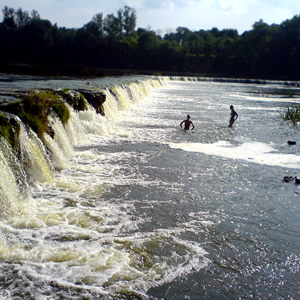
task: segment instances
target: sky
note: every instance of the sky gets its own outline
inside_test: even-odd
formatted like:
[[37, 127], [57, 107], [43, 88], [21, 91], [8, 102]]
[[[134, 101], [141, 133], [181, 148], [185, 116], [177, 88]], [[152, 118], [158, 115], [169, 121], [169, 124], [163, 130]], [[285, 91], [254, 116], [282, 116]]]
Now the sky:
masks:
[[202, 29], [208, 30], [216, 26], [219, 30], [226, 29], [236, 29], [241, 35], [244, 31], [251, 30], [254, 23], [262, 19], [266, 24], [280, 24], [284, 21], [300, 14], [300, 0], [0, 0], [0, 5], [1, 11], [0, 16], [1, 22], [3, 18], [2, 10], [5, 6], [16, 9], [21, 8], [26, 11], [30, 12], [35, 9], [39, 14], [41, 18], [49, 20], [52, 24], [56, 23], [58, 27], [75, 28], [80, 28], [90, 21], [95, 14], [99, 13], [103, 13], [104, 17], [109, 14], [117, 15], [117, 11], [125, 6], [128, 6], [135, 9], [137, 17], [137, 25], [136, 29], [140, 27], [153, 30], [161, 34], [173, 32], [179, 27], [185, 27], [192, 31], [197, 31]]

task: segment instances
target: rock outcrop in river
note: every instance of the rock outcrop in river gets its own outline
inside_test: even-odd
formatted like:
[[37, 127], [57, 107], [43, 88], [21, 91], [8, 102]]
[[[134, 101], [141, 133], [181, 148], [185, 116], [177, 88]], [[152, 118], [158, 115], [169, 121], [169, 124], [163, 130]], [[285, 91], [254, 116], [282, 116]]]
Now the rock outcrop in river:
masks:
[[106, 94], [97, 91], [95, 92], [88, 90], [76, 90], [46, 89], [48, 90], [38, 89], [40, 90], [24, 91], [12, 91], [5, 95], [12, 98], [15, 97], [17, 99], [8, 101], [4, 99], [0, 105], [0, 136], [4, 137], [9, 144], [18, 152], [18, 135], [21, 121], [35, 132], [42, 141], [44, 133], [48, 134], [53, 138], [55, 133], [49, 120], [49, 116], [54, 114], [60, 119], [63, 124], [68, 121], [70, 112], [69, 113], [68, 105], [72, 107], [75, 111], [87, 110], [90, 104], [98, 114], [104, 115], [103, 103], [106, 101]]

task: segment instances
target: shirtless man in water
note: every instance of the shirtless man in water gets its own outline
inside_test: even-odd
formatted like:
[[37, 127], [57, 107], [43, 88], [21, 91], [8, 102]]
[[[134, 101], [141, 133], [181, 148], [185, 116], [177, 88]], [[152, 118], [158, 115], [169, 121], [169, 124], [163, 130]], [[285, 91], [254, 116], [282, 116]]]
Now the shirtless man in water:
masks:
[[231, 114], [230, 120], [229, 122], [229, 126], [227, 127], [232, 128], [233, 123], [237, 120], [238, 116], [238, 115], [234, 109], [233, 105], [230, 106]]
[[181, 129], [182, 127], [183, 122], [184, 124], [184, 130], [189, 130], [190, 128], [190, 126], [192, 126], [191, 130], [195, 129], [194, 128], [194, 124], [193, 124], [191, 120], [190, 122], [190, 115], [187, 115], [187, 119], [182, 121], [180, 124]]

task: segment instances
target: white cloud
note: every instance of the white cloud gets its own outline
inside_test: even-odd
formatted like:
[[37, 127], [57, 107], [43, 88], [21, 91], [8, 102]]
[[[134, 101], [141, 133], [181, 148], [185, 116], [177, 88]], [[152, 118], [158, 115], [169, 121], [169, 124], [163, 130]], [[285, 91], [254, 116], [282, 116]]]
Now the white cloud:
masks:
[[40, 13], [41, 17], [49, 20], [59, 26], [72, 27], [81, 27], [91, 20], [92, 16], [99, 12], [103, 12], [104, 15], [116, 13], [118, 9], [127, 5], [135, 9], [137, 13], [137, 26], [146, 28], [148, 25], [155, 30], [175, 29], [180, 26], [188, 27], [191, 30], [210, 29], [214, 27], [221, 29], [227, 28], [238, 29], [240, 33], [246, 30], [250, 30], [252, 25], [257, 21], [262, 19], [269, 24], [275, 23], [279, 24], [283, 21], [291, 18], [300, 11], [300, 0], [193, 0], [0, 0], [2, 7], [7, 6], [15, 8], [21, 8], [28, 11], [35, 9]]
[[94, 8], [90, 7], [86, 7], [88, 8], [74, 8], [66, 9], [67, 14], [72, 17], [86, 17], [93, 18], [91, 17], [100, 11], [96, 11]]
[[[283, 7], [275, 6], [276, 1], [248, 0], [239, 1], [235, 0], [189, 0], [185, 1], [177, 0], [169, 1], [162, 1], [161, 4], [151, 9], [145, 6], [143, 10], [138, 10], [138, 22], [142, 28], [149, 25], [155, 30], [170, 28], [174, 29], [180, 26], [186, 27], [191, 30], [210, 29], [214, 27], [221, 29], [227, 28], [236, 29], [242, 34], [245, 30], [250, 30], [253, 24], [261, 19], [270, 24], [275, 23], [279, 24], [286, 19], [292, 18], [294, 14], [291, 9]], [[168, 3], [169, 5], [167, 12], [164, 6]], [[284, 7], [284, 2], [280, 2]], [[144, 1], [144, 5], [148, 3]], [[300, 4], [298, 5], [300, 9]]]

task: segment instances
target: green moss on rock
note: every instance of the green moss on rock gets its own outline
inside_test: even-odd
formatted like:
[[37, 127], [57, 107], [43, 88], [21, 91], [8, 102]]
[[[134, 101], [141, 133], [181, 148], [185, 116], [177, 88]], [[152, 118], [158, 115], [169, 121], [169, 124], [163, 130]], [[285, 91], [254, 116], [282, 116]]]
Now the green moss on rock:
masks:
[[10, 118], [4, 114], [0, 113], [0, 136], [2, 136], [12, 147], [16, 152], [19, 150], [19, 142], [20, 126], [18, 122], [13, 118]]
[[67, 122], [70, 116], [70, 113], [66, 105], [59, 95], [52, 91], [47, 90], [45, 91], [33, 91], [29, 93], [24, 95], [23, 100], [11, 103], [1, 105], [0, 110], [6, 111], [14, 114], [18, 116], [21, 120], [35, 131], [42, 141], [44, 133], [52, 134], [53, 133], [52, 129], [48, 126], [49, 122], [48, 117], [52, 109], [59, 117], [63, 124]]
[[65, 89], [63, 91], [59, 92], [59, 93], [67, 103], [73, 107], [75, 111], [83, 111], [88, 109], [88, 105], [86, 100], [84, 96], [79, 92], [75, 91], [72, 91]]
[[70, 112], [68, 108], [64, 102], [62, 101], [58, 101], [54, 103], [53, 102], [52, 108], [58, 116], [63, 124], [67, 123], [70, 117]]
[[88, 102], [90, 104], [95, 108], [96, 112], [104, 116], [105, 115], [103, 103], [106, 101], [106, 96], [103, 92], [99, 92], [81, 89], [79, 91], [84, 97]]

